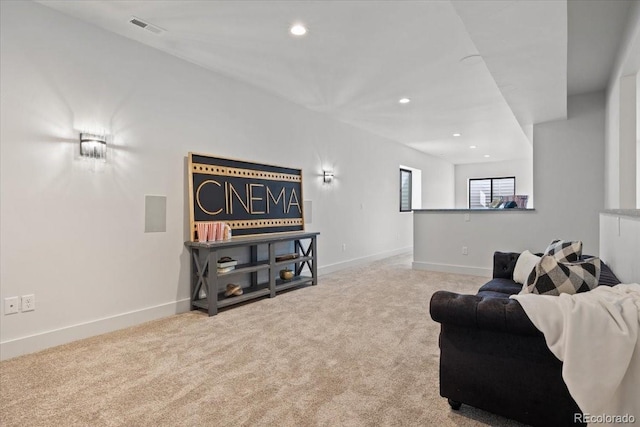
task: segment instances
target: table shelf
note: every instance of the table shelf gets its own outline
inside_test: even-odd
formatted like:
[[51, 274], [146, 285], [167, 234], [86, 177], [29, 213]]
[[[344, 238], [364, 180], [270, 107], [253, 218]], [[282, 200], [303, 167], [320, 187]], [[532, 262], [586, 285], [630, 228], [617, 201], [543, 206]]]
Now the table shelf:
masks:
[[313, 258], [315, 257], [307, 256], [303, 256], [305, 257], [300, 257], [292, 259], [282, 261], [278, 261], [273, 264], [276, 266], [284, 266], [294, 264], [301, 263], [315, 259]]
[[218, 308], [221, 308], [237, 304], [248, 301], [254, 299], [259, 298], [270, 295], [269, 283], [265, 283], [257, 286], [258, 287], [251, 287], [243, 289], [244, 294], [237, 296], [232, 296], [226, 297], [223, 292], [218, 293], [218, 301], [217, 299]]
[[[317, 232], [293, 232], [269, 236], [241, 237], [219, 242], [184, 242], [190, 251], [191, 265], [191, 305], [193, 309], [205, 310], [211, 316], [218, 313], [218, 309], [231, 306], [267, 296], [275, 297], [277, 292], [308, 284], [317, 285]], [[217, 273], [217, 261], [226, 250], [239, 247], [247, 248], [251, 262], [237, 265], [235, 269], [224, 273]], [[251, 278], [251, 285], [243, 288], [243, 295], [224, 297], [228, 277], [247, 275]], [[276, 243], [292, 243], [295, 251], [299, 256], [295, 258], [276, 262]], [[278, 278], [281, 267], [295, 265], [293, 278], [285, 281]], [[258, 259], [259, 246], [268, 248], [268, 259]], [[268, 282], [258, 283], [259, 272], [267, 272]], [[307, 266], [310, 275], [300, 275]], [[207, 296], [200, 299], [202, 289]], [[215, 295], [215, 301], [211, 301], [210, 295]]]
[[217, 273], [218, 277], [228, 277], [233, 275], [251, 273], [270, 269], [270, 264], [267, 262], [260, 262], [256, 263], [249, 263], [237, 265], [233, 270], [227, 272], [221, 273]]
[[276, 279], [276, 290], [279, 291], [288, 289], [299, 286], [304, 284], [308, 284], [313, 282], [314, 278], [309, 276], [294, 276], [292, 279], [288, 280]]

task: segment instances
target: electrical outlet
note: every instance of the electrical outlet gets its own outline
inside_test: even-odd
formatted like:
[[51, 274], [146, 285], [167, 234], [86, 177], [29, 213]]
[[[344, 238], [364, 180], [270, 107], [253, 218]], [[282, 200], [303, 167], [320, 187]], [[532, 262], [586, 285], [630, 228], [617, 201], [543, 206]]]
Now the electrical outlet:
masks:
[[19, 298], [17, 297], [9, 297], [4, 299], [4, 313], [5, 315], [18, 313], [19, 309]]
[[462, 254], [464, 255], [468, 255], [468, 248], [467, 246], [463, 246], [462, 249]]
[[22, 312], [30, 311], [34, 311], [35, 309], [35, 296], [36, 295], [32, 294], [30, 295], [26, 295], [22, 296]]
[[464, 221], [467, 222], [471, 221], [470, 220], [470, 216], [469, 213], [465, 213], [464, 217]]
[[343, 243], [342, 246], [342, 251], [345, 252], [346, 250], [346, 243]]

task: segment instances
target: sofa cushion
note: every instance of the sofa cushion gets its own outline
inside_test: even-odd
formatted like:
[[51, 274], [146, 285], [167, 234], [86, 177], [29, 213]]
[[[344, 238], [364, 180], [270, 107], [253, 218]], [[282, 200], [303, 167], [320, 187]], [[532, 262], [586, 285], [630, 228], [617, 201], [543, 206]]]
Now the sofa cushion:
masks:
[[601, 268], [599, 280], [599, 285], [610, 286], [614, 286], [621, 283], [621, 282], [615, 275], [606, 263], [601, 262]]
[[522, 287], [522, 286], [516, 283], [510, 279], [498, 278], [494, 278], [481, 287], [478, 292], [478, 296], [482, 292], [492, 292], [496, 293], [501, 296], [507, 297], [510, 295], [518, 293]]
[[527, 280], [527, 286], [523, 288], [522, 293], [531, 293], [545, 295], [558, 295], [562, 293], [572, 294], [589, 291], [597, 286], [601, 268], [601, 262], [599, 258], [594, 257], [586, 260], [573, 263], [568, 263], [560, 262], [552, 256], [544, 255]]
[[515, 265], [520, 254], [513, 252], [494, 252], [493, 269], [493, 278], [499, 278], [512, 279]]
[[544, 255], [549, 255], [554, 257], [558, 262], [575, 262], [580, 259], [582, 252], [582, 241], [571, 241], [555, 240], [544, 250]]

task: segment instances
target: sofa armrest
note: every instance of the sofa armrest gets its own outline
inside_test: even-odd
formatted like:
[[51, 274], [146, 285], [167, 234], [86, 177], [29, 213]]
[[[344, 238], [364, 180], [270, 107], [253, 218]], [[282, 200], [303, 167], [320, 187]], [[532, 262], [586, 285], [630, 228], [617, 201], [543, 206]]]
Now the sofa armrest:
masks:
[[533, 324], [524, 311], [521, 305], [515, 300], [507, 298], [483, 297], [472, 295], [464, 295], [446, 291], [438, 291], [432, 295], [430, 303], [430, 313], [433, 320], [442, 324], [448, 324], [475, 329], [480, 329], [519, 334], [540, 336], [542, 334]]
[[494, 252], [493, 261], [493, 278], [513, 279], [513, 274], [517, 260], [520, 254], [513, 252]]

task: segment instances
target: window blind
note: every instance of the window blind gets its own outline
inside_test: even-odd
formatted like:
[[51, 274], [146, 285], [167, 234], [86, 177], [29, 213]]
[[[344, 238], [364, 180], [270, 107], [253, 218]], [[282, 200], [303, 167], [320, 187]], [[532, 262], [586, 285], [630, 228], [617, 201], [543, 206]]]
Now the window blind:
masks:
[[412, 210], [412, 171], [404, 169], [400, 169], [400, 212], [406, 212]]
[[477, 178], [469, 179], [469, 209], [476, 209], [489, 208], [494, 200], [506, 196], [511, 196], [515, 195], [515, 177], [503, 177], [499, 178]]

